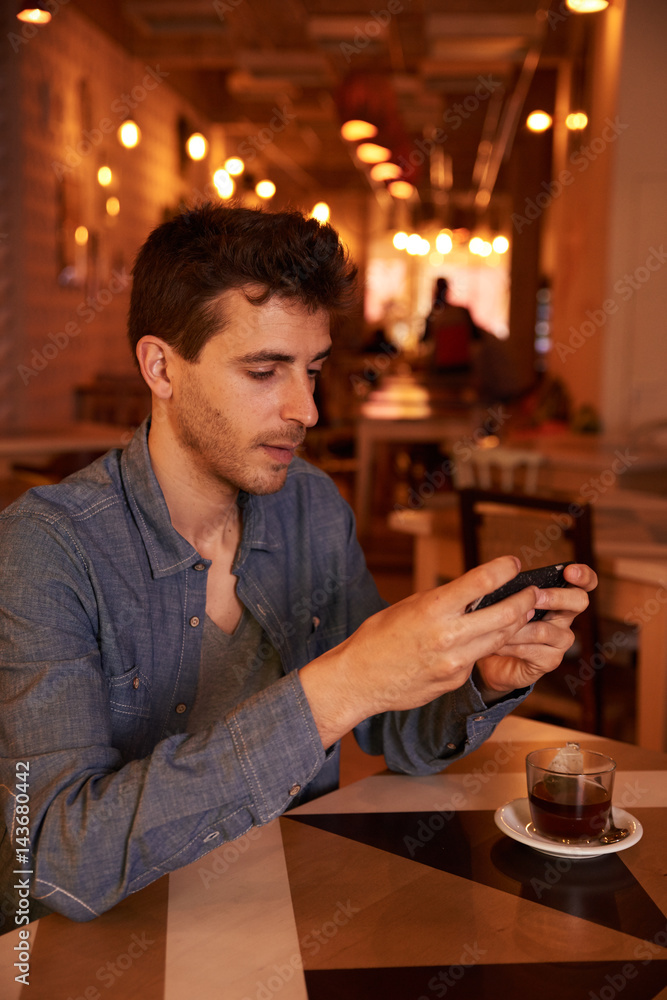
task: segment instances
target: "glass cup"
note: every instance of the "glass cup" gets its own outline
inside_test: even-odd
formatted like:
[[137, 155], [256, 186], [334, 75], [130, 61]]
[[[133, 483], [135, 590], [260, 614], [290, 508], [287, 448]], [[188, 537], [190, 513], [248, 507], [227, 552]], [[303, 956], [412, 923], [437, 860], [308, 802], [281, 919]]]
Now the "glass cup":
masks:
[[599, 752], [577, 748], [581, 773], [571, 773], [554, 765], [554, 759], [562, 748], [554, 747], [531, 751], [526, 758], [527, 791], [532, 822], [537, 833], [549, 839], [565, 843], [588, 843], [596, 840], [608, 829], [616, 765], [613, 759]]

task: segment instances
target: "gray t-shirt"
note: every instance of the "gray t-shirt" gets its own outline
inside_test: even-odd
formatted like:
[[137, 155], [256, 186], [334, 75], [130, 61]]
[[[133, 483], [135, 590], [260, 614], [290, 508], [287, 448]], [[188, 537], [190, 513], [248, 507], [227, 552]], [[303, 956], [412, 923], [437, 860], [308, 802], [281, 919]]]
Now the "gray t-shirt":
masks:
[[206, 614], [204, 622], [199, 676], [195, 701], [188, 718], [187, 731], [193, 732], [204, 728], [219, 720], [240, 703], [255, 693], [265, 688], [283, 676], [282, 664], [278, 653], [271, 644], [261, 626], [245, 607], [235, 631], [229, 634], [220, 629]]

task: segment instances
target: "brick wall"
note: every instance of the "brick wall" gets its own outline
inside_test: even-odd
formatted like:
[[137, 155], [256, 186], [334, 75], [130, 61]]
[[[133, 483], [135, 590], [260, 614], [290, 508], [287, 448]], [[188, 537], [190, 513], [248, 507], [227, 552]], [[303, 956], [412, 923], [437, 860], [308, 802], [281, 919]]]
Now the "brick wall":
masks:
[[[133, 364], [125, 339], [130, 273], [135, 251], [166, 211], [207, 186], [207, 169], [200, 163], [182, 167], [177, 140], [177, 120], [183, 114], [199, 128], [207, 127], [171, 88], [162, 68], [134, 60], [73, 9], [61, 5], [48, 27], [23, 27], [8, 13], [2, 14], [0, 77], [7, 103], [0, 142], [0, 180], [4, 212], [0, 211], [0, 430], [19, 426], [37, 429], [69, 422], [73, 417], [73, 388], [99, 374], [132, 372]], [[115, 130], [125, 116], [135, 118], [142, 130], [142, 142], [134, 151], [121, 148]], [[96, 180], [99, 165], [111, 166], [114, 178], [111, 188], [102, 189]], [[73, 233], [79, 224], [89, 229], [89, 246], [76, 249]], [[120, 200], [120, 214], [114, 219], [106, 213], [105, 202], [110, 193]]]

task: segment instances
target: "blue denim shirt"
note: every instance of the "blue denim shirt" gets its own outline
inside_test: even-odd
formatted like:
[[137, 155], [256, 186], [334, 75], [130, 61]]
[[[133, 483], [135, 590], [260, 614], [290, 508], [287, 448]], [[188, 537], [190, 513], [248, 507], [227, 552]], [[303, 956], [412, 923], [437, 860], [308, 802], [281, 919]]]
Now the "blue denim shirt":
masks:
[[[292, 462], [284, 488], [273, 496], [241, 496], [244, 530], [234, 566], [239, 598], [259, 621], [282, 658], [285, 676], [203, 731], [186, 733], [188, 713], [197, 690], [209, 563], [171, 525], [168, 509], [150, 465], [146, 422], [123, 452], [113, 451], [59, 485], [35, 488], [0, 514], [0, 784], [5, 829], [0, 848], [2, 910], [9, 913], [15, 865], [16, 761], [28, 762], [31, 844], [33, 917], [49, 908], [78, 920], [88, 920], [165, 873], [194, 861], [215, 847], [273, 819], [293, 804], [336, 787], [338, 775], [338, 747], [323, 749], [297, 669], [346, 638], [369, 616], [383, 607], [356, 539], [354, 517], [328, 476], [301, 460]], [[361, 747], [371, 754], [384, 753], [390, 768], [412, 774], [435, 773], [482, 742], [518, 700], [513, 697], [488, 709], [471, 682], [419, 710], [383, 714], [364, 721], [354, 732]]]

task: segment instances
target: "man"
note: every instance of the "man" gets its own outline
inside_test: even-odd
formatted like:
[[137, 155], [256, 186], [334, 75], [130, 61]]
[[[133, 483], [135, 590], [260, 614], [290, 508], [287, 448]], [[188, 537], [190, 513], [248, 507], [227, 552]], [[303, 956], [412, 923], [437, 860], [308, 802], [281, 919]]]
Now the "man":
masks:
[[[337, 783], [339, 739], [352, 729], [364, 751], [385, 754], [389, 767], [415, 775], [436, 772], [480, 743], [543, 673], [556, 667], [572, 639], [569, 626], [596, 580], [588, 567], [570, 567], [571, 589], [522, 592], [487, 610], [463, 614], [469, 602], [513, 577], [519, 567], [509, 555], [470, 572], [456, 582], [385, 609], [365, 566], [351, 512], [328, 477], [294, 455], [314, 422], [313, 384], [331, 349], [329, 318], [350, 301], [356, 275], [333, 229], [299, 215], [208, 206], [180, 216], [154, 230], [137, 257], [129, 318], [130, 338], [153, 400], [152, 415], [122, 453], [115, 450], [58, 486], [35, 489], [0, 515], [0, 735], [5, 835], [0, 859], [6, 888], [15, 882], [16, 761], [29, 766], [30, 824], [31, 916], [54, 909], [80, 921], [93, 918], [128, 894]], [[551, 609], [547, 620], [530, 624], [536, 605]]]

